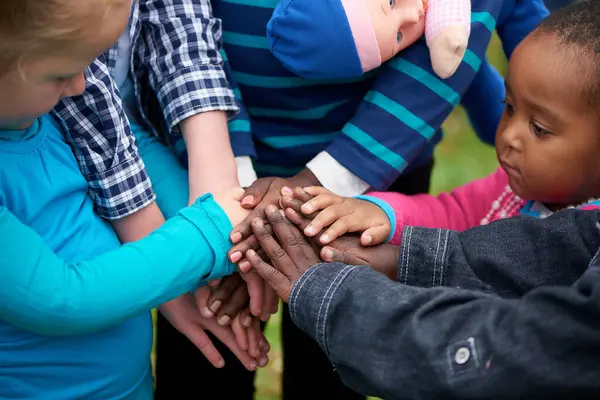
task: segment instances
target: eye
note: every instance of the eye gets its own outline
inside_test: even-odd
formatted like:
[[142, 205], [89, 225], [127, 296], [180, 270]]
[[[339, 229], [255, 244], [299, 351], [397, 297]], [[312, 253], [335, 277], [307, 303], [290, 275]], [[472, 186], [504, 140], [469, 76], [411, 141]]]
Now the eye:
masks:
[[397, 35], [397, 41], [399, 44], [402, 40], [403, 36], [401, 32], [398, 32]]
[[546, 138], [551, 135], [551, 132], [537, 124], [534, 120], [530, 124], [531, 129], [535, 136], [541, 139]]
[[513, 105], [509, 103], [507, 99], [505, 99], [501, 102], [505, 105], [505, 111], [508, 115], [512, 115], [514, 113], [514, 109]]
[[390, 9], [391, 8], [394, 6], [395, 2], [395, 0], [389, 0]]

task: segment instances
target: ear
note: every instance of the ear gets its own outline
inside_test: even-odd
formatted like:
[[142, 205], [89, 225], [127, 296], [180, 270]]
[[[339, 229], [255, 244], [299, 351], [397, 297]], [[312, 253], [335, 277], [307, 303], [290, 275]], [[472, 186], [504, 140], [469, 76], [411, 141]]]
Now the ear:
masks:
[[446, 79], [452, 76], [458, 68], [464, 56], [467, 47], [470, 33], [471, 15], [471, 0], [428, 0], [428, 7], [426, 15], [426, 21], [425, 32], [427, 44], [430, 50], [430, 55], [433, 69], [440, 78]]

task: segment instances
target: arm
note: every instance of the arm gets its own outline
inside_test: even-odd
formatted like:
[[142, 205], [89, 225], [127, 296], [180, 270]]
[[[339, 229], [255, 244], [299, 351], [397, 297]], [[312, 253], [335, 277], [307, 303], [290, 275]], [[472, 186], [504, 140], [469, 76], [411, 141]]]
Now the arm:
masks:
[[297, 282], [290, 297], [290, 312], [295, 323], [320, 344], [344, 382], [358, 392], [389, 399], [400, 398], [493, 398], [540, 397], [557, 398], [574, 397], [589, 398], [596, 391], [600, 373], [596, 367], [600, 359], [595, 349], [600, 345], [597, 320], [600, 316], [600, 268], [596, 260], [572, 287], [539, 287], [518, 300], [500, 298], [477, 292], [451, 288], [422, 289], [395, 283], [369, 268], [348, 266], [341, 264], [325, 264], [316, 267]]
[[[484, 178], [473, 181], [458, 188], [449, 193], [443, 193], [437, 196], [426, 195], [428, 194], [408, 196], [391, 192], [374, 192], [362, 198], [368, 200], [369, 196], [375, 197], [388, 203], [393, 210], [393, 215], [388, 215], [391, 221], [395, 220], [395, 231], [391, 242], [399, 245], [404, 226], [416, 226], [432, 228], [443, 228], [461, 231], [479, 225], [491, 208], [494, 200], [498, 199], [508, 184], [506, 175], [500, 167], [496, 171]], [[383, 208], [386, 213], [390, 214], [389, 209]]]
[[103, 61], [99, 58], [86, 71], [86, 89], [82, 95], [64, 98], [58, 103], [54, 110], [63, 124], [67, 139], [71, 144], [79, 166], [89, 184], [91, 196], [94, 200], [98, 214], [104, 218], [112, 220], [125, 217], [147, 206], [155, 200], [154, 192], [141, 160], [126, 117], [123, 110], [119, 93]]
[[[219, 20], [213, 17], [210, 2], [205, 0], [201, 1], [182, 0], [172, 1], [140, 1], [139, 11], [142, 28], [142, 37], [137, 56], [144, 62], [149, 74], [149, 82], [159, 101], [169, 134], [176, 136], [183, 135], [188, 154], [189, 181], [192, 201], [199, 195], [207, 191], [220, 192], [238, 185], [235, 164], [229, 138], [227, 119], [235, 115], [238, 110], [233, 92], [226, 78], [221, 55], [221, 25]], [[178, 46], [173, 45], [174, 41], [179, 42]]]
[[192, 206], [182, 210], [160, 228], [138, 242], [128, 244], [88, 261], [70, 264], [58, 259], [35, 232], [21, 223], [4, 208], [0, 208], [0, 230], [4, 231], [0, 254], [3, 271], [3, 288], [0, 292], [0, 317], [10, 323], [36, 333], [57, 335], [80, 334], [103, 329], [161, 304], [197, 287], [203, 280], [216, 279], [233, 272], [234, 268], [225, 258], [229, 245], [227, 237], [232, 225], [222, 210], [208, 195]]
[[[342, 130], [342, 134], [324, 150], [347, 169], [375, 189], [384, 190], [413, 162], [426, 147], [443, 122], [458, 103], [473, 80], [487, 48], [495, 22], [491, 20], [487, 25], [474, 18], [472, 25], [472, 34], [465, 60], [453, 76], [446, 80], [439, 79], [432, 70], [427, 46], [425, 42], [419, 41], [383, 66], [379, 75], [376, 79], [353, 118]], [[320, 181], [327, 170], [319, 171], [313, 168], [313, 172]], [[500, 4], [491, 6], [500, 8]]]

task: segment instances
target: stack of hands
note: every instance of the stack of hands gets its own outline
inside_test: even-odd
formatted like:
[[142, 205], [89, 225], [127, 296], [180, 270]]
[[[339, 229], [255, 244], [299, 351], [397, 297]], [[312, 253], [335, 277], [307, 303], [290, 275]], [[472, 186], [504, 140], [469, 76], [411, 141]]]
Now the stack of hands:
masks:
[[[346, 264], [369, 266], [392, 279], [396, 278], [399, 247], [383, 243], [389, 235], [391, 227], [387, 215], [377, 206], [367, 201], [338, 196], [319, 186], [292, 189], [284, 184], [290, 182], [277, 178], [263, 178], [245, 190], [237, 188], [215, 197], [234, 225], [230, 240], [235, 244], [228, 255], [231, 262], [239, 265], [239, 272], [200, 288], [192, 295], [181, 297], [171, 302], [185, 302], [190, 311], [187, 321], [174, 320], [166, 315], [172, 324], [190, 339], [217, 368], [224, 365], [223, 359], [203, 330], [209, 330], [232, 351], [249, 371], [268, 364], [269, 343], [262, 333], [261, 325], [277, 312], [280, 297], [286, 303], [294, 285], [309, 268], [324, 262], [342, 262]], [[187, 333], [191, 329], [181, 329], [181, 324], [193, 321], [202, 329], [196, 329], [192, 335]]]

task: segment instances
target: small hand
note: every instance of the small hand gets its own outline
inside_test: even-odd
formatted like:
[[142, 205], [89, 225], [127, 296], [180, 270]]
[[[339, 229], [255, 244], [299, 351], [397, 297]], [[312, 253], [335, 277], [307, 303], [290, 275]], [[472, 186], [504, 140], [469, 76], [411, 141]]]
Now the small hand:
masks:
[[[250, 356], [248, 352], [240, 347], [236, 335], [231, 327], [224, 327], [219, 325], [214, 318], [204, 318], [197, 310], [193, 297], [187, 294], [173, 300], [164, 304], [159, 308], [161, 313], [174, 327], [188, 338], [205, 356], [215, 367], [220, 368], [224, 366], [224, 360], [205, 332], [206, 329], [211, 332], [230, 349], [248, 370], [255, 370], [262, 360], [267, 355], [264, 351], [256, 357]], [[256, 340], [259, 344], [267, 340], [258, 336]], [[268, 348], [263, 344], [262, 348]]]
[[266, 218], [271, 225], [277, 241], [266, 227], [261, 217], [252, 221], [252, 229], [261, 247], [274, 265], [269, 264], [259, 257], [254, 250], [248, 250], [246, 256], [253, 267], [263, 279], [268, 282], [278, 295], [287, 303], [293, 286], [304, 273], [311, 267], [321, 262], [315, 250], [306, 242], [303, 234], [286, 218], [282, 215], [275, 206], [271, 205], [265, 209]]
[[308, 186], [318, 184], [318, 180], [307, 168], [300, 173], [293, 177], [287, 179], [274, 177], [262, 178], [255, 181], [245, 192], [241, 201], [242, 206], [249, 209], [253, 209], [251, 213], [238, 225], [233, 229], [230, 240], [234, 243], [238, 243], [252, 234], [251, 223], [254, 219], [259, 217], [264, 219], [264, 210], [266, 206], [278, 204], [281, 190], [284, 186]]
[[[327, 227], [324, 233], [320, 235], [319, 240], [321, 244], [328, 244], [345, 233], [354, 232], [361, 233], [361, 243], [365, 246], [376, 245], [385, 242], [390, 233], [391, 225], [386, 213], [378, 206], [368, 201], [339, 196], [322, 187], [308, 187], [303, 189], [297, 188], [293, 191], [287, 187], [282, 189], [282, 194], [291, 195], [303, 202], [300, 210], [296, 210], [306, 216], [310, 216], [312, 220], [304, 230], [305, 236], [316, 237]], [[286, 207], [283, 201], [281, 206]]]
[[237, 187], [222, 193], [215, 193], [214, 196], [215, 201], [221, 206], [233, 225], [235, 226], [245, 219], [251, 213], [242, 207], [240, 201], [244, 193], [244, 189]]

